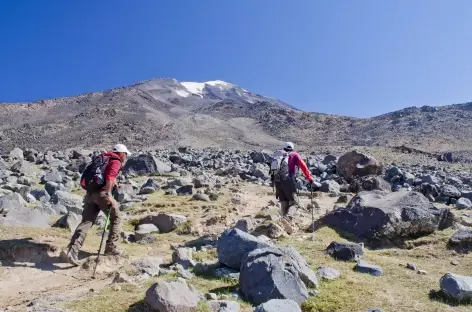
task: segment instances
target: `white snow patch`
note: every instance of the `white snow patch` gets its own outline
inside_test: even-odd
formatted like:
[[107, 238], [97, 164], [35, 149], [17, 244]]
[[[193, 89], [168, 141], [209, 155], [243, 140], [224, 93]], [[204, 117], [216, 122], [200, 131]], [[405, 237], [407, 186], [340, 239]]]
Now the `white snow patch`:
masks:
[[175, 91], [177, 94], [178, 95], [182, 97], [187, 97], [191, 94], [187, 91], [185, 90], [181, 90], [177, 89]]
[[181, 82], [181, 83], [189, 92], [200, 96], [203, 97], [203, 90], [205, 86], [205, 83], [191, 82]]
[[217, 80], [213, 81], [208, 81], [204, 83], [213, 86], [215, 86], [227, 88], [231, 88], [233, 85], [230, 83], [225, 82], [220, 80]]

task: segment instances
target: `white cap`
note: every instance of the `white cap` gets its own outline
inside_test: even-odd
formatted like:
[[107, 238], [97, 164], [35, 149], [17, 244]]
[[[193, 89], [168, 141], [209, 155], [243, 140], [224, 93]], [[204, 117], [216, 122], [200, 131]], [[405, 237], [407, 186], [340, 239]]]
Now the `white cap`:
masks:
[[283, 146], [283, 149], [289, 149], [293, 150], [294, 148], [294, 144], [291, 142], [285, 142]]
[[129, 157], [131, 154], [128, 150], [126, 146], [122, 144], [117, 144], [113, 147], [113, 151], [115, 152], [126, 153]]

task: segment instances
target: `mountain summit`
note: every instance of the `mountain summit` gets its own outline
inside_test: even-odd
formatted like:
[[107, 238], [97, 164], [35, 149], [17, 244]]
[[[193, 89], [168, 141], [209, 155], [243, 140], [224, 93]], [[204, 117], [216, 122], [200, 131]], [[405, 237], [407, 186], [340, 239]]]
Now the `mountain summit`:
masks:
[[279, 106], [294, 109], [292, 106], [279, 100], [267, 97], [254, 93], [248, 91], [235, 84], [219, 80], [203, 82], [180, 82], [174, 79], [152, 79], [146, 81], [140, 82], [132, 86], [147, 92], [159, 100], [171, 100], [177, 98], [182, 105], [191, 106], [201, 104], [200, 99], [220, 101], [225, 100], [229, 100], [237, 104], [254, 104], [263, 101]]

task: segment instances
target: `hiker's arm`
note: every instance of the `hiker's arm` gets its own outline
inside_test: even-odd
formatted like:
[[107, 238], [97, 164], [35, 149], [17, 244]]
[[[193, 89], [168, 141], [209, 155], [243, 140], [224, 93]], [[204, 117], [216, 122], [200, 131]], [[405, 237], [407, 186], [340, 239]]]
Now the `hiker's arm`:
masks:
[[306, 179], [310, 182], [314, 181], [313, 180], [313, 179], [309, 170], [309, 169], [306, 164], [303, 160], [299, 155], [296, 155], [297, 163], [298, 167], [300, 168], [304, 175]]
[[111, 194], [113, 187], [114, 186], [116, 182], [116, 178], [107, 178], [106, 181], [105, 192], [111, 196]]
[[106, 182], [105, 191], [107, 193], [111, 196], [111, 193], [116, 182], [116, 178], [118, 174], [121, 167], [121, 162], [118, 160], [113, 160], [115, 159], [111, 160], [106, 169], [104, 174]]

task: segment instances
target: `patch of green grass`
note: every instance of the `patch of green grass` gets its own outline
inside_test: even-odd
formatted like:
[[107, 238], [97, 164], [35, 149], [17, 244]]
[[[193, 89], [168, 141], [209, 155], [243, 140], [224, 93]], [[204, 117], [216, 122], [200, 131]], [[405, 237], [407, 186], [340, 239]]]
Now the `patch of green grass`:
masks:
[[[292, 245], [303, 255], [312, 269], [316, 271], [319, 266], [329, 266], [341, 271], [341, 277], [334, 281], [328, 281], [320, 280], [320, 294], [307, 300], [302, 307], [304, 312], [332, 312], [365, 311], [371, 309], [380, 309], [386, 311], [396, 311], [461, 312], [470, 311], [471, 305], [455, 305], [450, 302], [432, 297], [429, 292], [439, 288], [439, 280], [445, 273], [450, 272], [469, 276], [472, 269], [472, 254], [460, 256], [459, 266], [451, 266], [450, 259], [459, 257], [446, 248], [447, 241], [454, 230], [439, 231], [431, 235], [407, 242], [411, 249], [404, 249], [394, 248], [375, 250], [366, 249], [364, 258], [367, 262], [381, 266], [384, 272], [383, 276], [378, 277], [358, 273], [353, 270], [355, 263], [351, 262], [336, 261], [329, 256], [325, 254], [324, 250], [331, 241], [347, 241], [338, 232], [325, 227], [316, 231], [313, 240], [310, 236], [300, 241], [293, 236], [282, 240], [278, 245]], [[405, 268], [405, 263], [415, 263], [419, 269], [428, 271], [426, 275], [420, 275], [415, 272]]]
[[260, 212], [256, 213], [255, 218], [258, 219], [267, 219], [271, 216], [270, 215], [268, 212], [262, 211], [258, 211]]
[[198, 262], [203, 262], [217, 259], [217, 250], [215, 249], [210, 249], [210, 250], [194, 252], [193, 255], [193, 259]]
[[212, 312], [212, 311], [208, 305], [205, 301], [200, 301], [198, 304], [198, 306], [196, 308], [192, 309], [192, 312]]
[[193, 224], [192, 220], [187, 220], [187, 221], [179, 225], [177, 229], [176, 228], [176, 233], [180, 235], [187, 235], [191, 234], [192, 230], [192, 226]]

